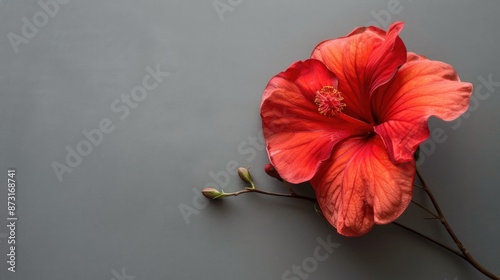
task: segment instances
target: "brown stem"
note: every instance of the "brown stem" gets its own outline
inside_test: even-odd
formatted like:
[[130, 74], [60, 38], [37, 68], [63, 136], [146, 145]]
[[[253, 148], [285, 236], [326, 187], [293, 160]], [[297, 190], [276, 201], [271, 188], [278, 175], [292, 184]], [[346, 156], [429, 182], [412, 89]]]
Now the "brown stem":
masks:
[[437, 245], [438, 245], [447, 250], [458, 256], [463, 259], [466, 260], [465, 256], [459, 251], [456, 250], [451, 248], [448, 246], [441, 243], [434, 239], [415, 230], [398, 222], [394, 221], [391, 223], [400, 227], [418, 235], [432, 242]]
[[431, 215], [433, 218], [438, 219], [439, 219], [439, 216], [434, 213], [421, 204], [413, 200], [411, 202]]
[[492, 279], [496, 280], [500, 280], [500, 276], [496, 275], [488, 270], [477, 261], [471, 255], [460, 240], [458, 238], [452, 229], [444, 215], [435, 197], [426, 183], [417, 168], [416, 172], [419, 179], [422, 184], [423, 188], [431, 200], [434, 207], [438, 214], [440, 221], [463, 255], [465, 260], [486, 276]]

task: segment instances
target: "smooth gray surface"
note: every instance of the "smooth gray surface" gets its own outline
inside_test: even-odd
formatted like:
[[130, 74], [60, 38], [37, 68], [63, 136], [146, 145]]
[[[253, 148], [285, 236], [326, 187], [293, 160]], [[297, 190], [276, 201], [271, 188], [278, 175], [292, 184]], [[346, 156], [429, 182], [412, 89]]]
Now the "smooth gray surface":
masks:
[[[255, 180], [269, 189], [282, 190], [282, 185], [265, 175], [261, 168], [268, 161], [260, 139], [259, 106], [262, 90], [270, 78], [296, 60], [306, 59], [316, 44], [322, 40], [345, 35], [354, 28], [371, 22], [386, 27], [384, 15], [407, 22], [402, 37], [408, 49], [454, 65], [463, 80], [472, 82], [481, 94], [462, 122], [446, 123], [433, 118], [430, 128], [443, 130], [447, 137], [445, 143], [429, 143], [421, 169], [458, 234], [474, 256], [486, 266], [500, 274], [500, 213], [499, 162], [500, 158], [499, 85], [487, 87], [480, 80], [499, 81], [500, 5], [499, 1], [421, 1], [401, 0], [397, 6], [395, 1], [251, 1], [245, 0], [195, 1], [69, 1], [50, 16], [38, 18], [40, 28], [15, 49], [8, 38], [9, 31], [22, 37], [23, 16], [33, 23], [33, 16], [43, 10], [37, 1], [2, 0], [0, 4], [0, 157], [0, 224], [7, 224], [6, 186], [7, 168], [17, 168], [17, 273], [8, 272], [6, 263], [8, 250], [5, 225], [0, 227], [0, 279], [101, 279], [105, 280], [194, 279], [282, 279], [283, 272], [306, 261], [309, 266], [320, 237], [338, 244], [331, 254], [306, 276], [310, 279], [485, 279], [461, 259], [408, 232], [391, 225], [377, 227], [365, 237], [345, 239], [319, 218], [307, 202], [250, 195], [240, 196], [217, 204], [195, 197], [196, 191], [215, 181], [210, 174], [219, 174], [233, 164], [252, 167]], [[68, 146], [74, 149], [86, 138], [82, 131], [96, 129], [107, 118], [114, 127], [70, 173], [64, 173], [60, 182], [52, 167], [53, 162], [64, 164]], [[143, 82], [148, 66], [170, 73], [125, 115], [121, 98]], [[448, 237], [437, 222], [423, 219], [426, 214], [412, 206], [399, 220], [448, 243]], [[232, 174], [225, 190], [238, 190], [244, 185]], [[228, 10], [219, 16], [213, 3], [223, 3]], [[191, 209], [191, 215], [182, 215], [180, 209]]]

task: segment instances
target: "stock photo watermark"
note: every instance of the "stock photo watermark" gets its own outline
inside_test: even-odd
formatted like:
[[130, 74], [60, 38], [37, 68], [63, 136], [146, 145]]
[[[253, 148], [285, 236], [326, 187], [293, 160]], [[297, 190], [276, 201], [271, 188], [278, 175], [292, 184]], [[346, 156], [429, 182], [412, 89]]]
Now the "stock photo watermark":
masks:
[[[82, 163], [83, 159], [91, 154], [94, 148], [99, 146], [103, 141], [106, 135], [114, 131], [116, 127], [111, 118], [102, 118], [98, 123], [97, 127], [89, 130], [85, 129], [81, 131], [83, 139], [78, 142], [75, 146], [68, 145], [65, 147], [66, 153], [65, 160], [61, 163], [57, 161], [53, 161], [51, 165], [56, 176], [59, 182], [63, 182], [63, 174], [72, 172]], [[156, 65], [155, 70], [150, 66], [144, 67], [147, 73], [142, 79], [142, 83], [132, 88], [129, 94], [122, 94], [121, 97], [113, 100], [110, 105], [110, 111], [121, 121], [125, 120], [130, 114], [131, 110], [138, 108], [138, 105], [146, 99], [152, 91], [156, 89], [170, 74], [169, 72], [164, 72], [160, 69], [160, 65]]]
[[7, 259], [8, 269], [11, 273], [16, 271], [16, 240], [17, 224], [18, 216], [17, 218], [16, 199], [17, 184], [16, 181], [16, 169], [7, 169], [7, 210], [8, 216], [7, 218], [8, 240], [7, 242], [9, 246], [8, 247]]
[[212, 4], [221, 22], [224, 21], [224, 14], [229, 12], [233, 12], [235, 8], [236, 7], [240, 5], [243, 1], [244, 0], [214, 0]]
[[55, 17], [61, 9], [62, 5], [68, 4], [71, 0], [39, 0], [37, 3], [40, 9], [38, 10], [32, 15], [31, 20], [27, 17], [23, 16], [21, 20], [23, 24], [18, 32], [19, 33], [9, 32], [7, 36], [12, 47], [16, 54], [21, 50], [19, 48], [21, 44], [26, 44], [38, 34], [40, 29], [44, 27], [49, 23], [50, 19]]
[[319, 264], [325, 261], [333, 254], [335, 249], [339, 248], [342, 245], [331, 241], [331, 235], [328, 235], [325, 240], [321, 237], [316, 238], [318, 245], [314, 248], [312, 256], [305, 257], [298, 265], [294, 264], [288, 269], [283, 272], [281, 279], [284, 280], [300, 280], [309, 279], [311, 275], [319, 268]]
[[109, 280], [134, 280], [135, 278], [135, 276], [131, 275], [127, 275], [125, 266], [121, 268], [121, 273], [119, 273], [114, 269], [111, 270], [111, 273], [114, 277]]

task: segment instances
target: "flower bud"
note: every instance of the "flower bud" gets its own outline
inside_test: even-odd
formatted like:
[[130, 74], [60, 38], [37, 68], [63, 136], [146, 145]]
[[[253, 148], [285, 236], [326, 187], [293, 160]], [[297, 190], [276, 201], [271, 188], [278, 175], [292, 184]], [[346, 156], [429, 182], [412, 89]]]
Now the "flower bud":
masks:
[[221, 199], [224, 195], [223, 193], [214, 188], [205, 188], [202, 190], [202, 194], [206, 197], [210, 199]]
[[283, 180], [276, 170], [272, 164], [267, 164], [264, 168], [265, 172], [270, 176], [275, 178], [280, 181], [284, 181]]
[[252, 185], [253, 185], [253, 180], [250, 174], [249, 170], [243, 167], [239, 167], [237, 171], [239, 176], [241, 179], [243, 181]]

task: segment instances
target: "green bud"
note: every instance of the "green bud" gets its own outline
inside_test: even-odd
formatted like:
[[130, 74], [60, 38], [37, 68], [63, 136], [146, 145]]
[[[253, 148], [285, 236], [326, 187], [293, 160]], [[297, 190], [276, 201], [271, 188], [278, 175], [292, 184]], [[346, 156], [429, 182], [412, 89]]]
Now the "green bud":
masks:
[[238, 174], [241, 179], [241, 180], [254, 186], [253, 180], [250, 174], [249, 170], [243, 167], [239, 167], [237, 170]]
[[217, 190], [218, 189], [212, 188], [205, 188], [202, 190], [202, 194], [206, 197], [210, 199], [221, 199], [224, 197], [224, 193]]

